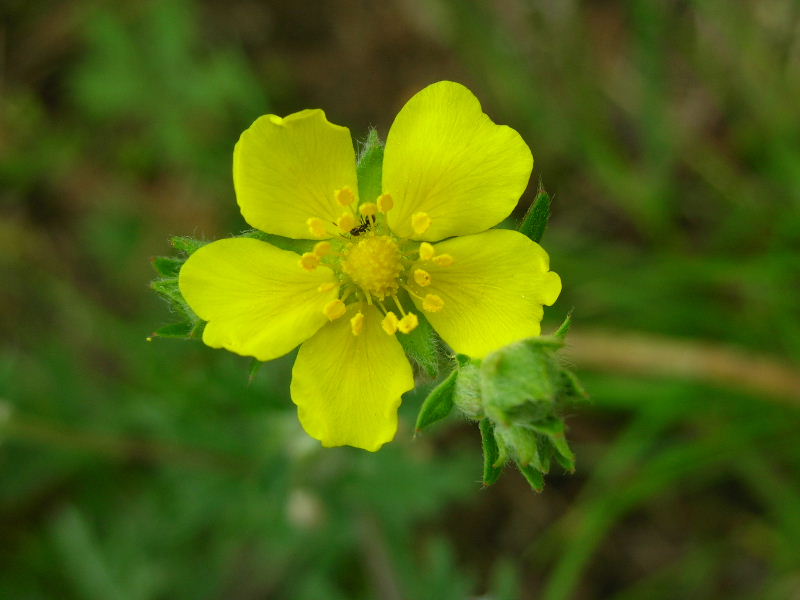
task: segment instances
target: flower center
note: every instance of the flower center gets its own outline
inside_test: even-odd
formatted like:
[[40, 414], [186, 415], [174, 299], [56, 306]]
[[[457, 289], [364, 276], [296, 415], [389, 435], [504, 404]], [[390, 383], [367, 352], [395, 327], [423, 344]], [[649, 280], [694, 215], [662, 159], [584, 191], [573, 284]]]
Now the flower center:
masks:
[[344, 252], [341, 263], [342, 270], [351, 278], [353, 282], [369, 294], [381, 300], [388, 296], [394, 295], [399, 290], [399, 277], [403, 269], [401, 252], [397, 244], [392, 237], [385, 235], [379, 236], [370, 236], [352, 243]]

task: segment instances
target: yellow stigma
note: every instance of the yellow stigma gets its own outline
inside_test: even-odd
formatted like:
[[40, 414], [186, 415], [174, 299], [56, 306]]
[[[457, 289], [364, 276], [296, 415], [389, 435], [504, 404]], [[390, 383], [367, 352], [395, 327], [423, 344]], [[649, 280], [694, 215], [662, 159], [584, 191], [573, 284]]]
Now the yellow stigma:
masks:
[[423, 300], [422, 306], [423, 310], [431, 312], [438, 312], [443, 308], [445, 303], [441, 297], [437, 295], [433, 294], [426, 294]]
[[316, 254], [307, 252], [302, 255], [299, 261], [300, 266], [304, 269], [308, 271], [312, 271], [318, 267], [320, 263], [320, 258]]
[[399, 288], [398, 278], [402, 269], [401, 254], [396, 242], [390, 236], [378, 236], [366, 238], [351, 244], [345, 253], [342, 263], [342, 270], [363, 290], [381, 300], [395, 293]]
[[320, 258], [322, 258], [330, 253], [332, 249], [331, 243], [327, 241], [321, 241], [314, 245], [313, 253]]
[[378, 208], [376, 204], [371, 202], [362, 204], [359, 208], [359, 212], [364, 216], [373, 216], [377, 214]]
[[337, 219], [337, 225], [342, 233], [348, 233], [355, 227], [356, 223], [355, 217], [350, 213], [344, 213]]
[[325, 305], [323, 309], [323, 313], [328, 319], [332, 321], [339, 318], [344, 315], [346, 311], [346, 306], [340, 299], [336, 299], [329, 302]]
[[382, 321], [381, 325], [383, 329], [388, 335], [392, 335], [396, 333], [398, 326], [399, 321], [395, 313], [390, 311], [386, 315]]
[[431, 278], [430, 274], [426, 271], [422, 269], [416, 269], [413, 276], [415, 281], [419, 286], [424, 287], [428, 286], [431, 282]]
[[419, 255], [421, 260], [425, 261], [429, 260], [434, 257], [435, 251], [433, 245], [427, 242], [421, 242], [419, 249]]
[[397, 329], [403, 333], [407, 334], [414, 330], [418, 325], [419, 321], [417, 315], [413, 313], [408, 313], [398, 322]]
[[412, 227], [417, 235], [420, 235], [427, 231], [430, 226], [431, 222], [431, 218], [427, 213], [423, 212], [416, 212], [411, 217], [411, 221]]
[[353, 203], [355, 197], [353, 191], [349, 187], [345, 186], [344, 188], [339, 189], [335, 191], [335, 198], [338, 204], [342, 206], [348, 206]]
[[323, 237], [327, 235], [327, 230], [326, 223], [321, 219], [317, 217], [310, 217], [306, 222], [309, 232], [315, 237]]
[[378, 197], [377, 202], [378, 207], [381, 212], [385, 213], [392, 209], [394, 204], [392, 196], [388, 193], [384, 193]]
[[447, 267], [452, 265], [454, 261], [453, 257], [448, 254], [443, 254], [436, 256], [432, 259], [434, 263], [440, 266]]
[[360, 311], [350, 319], [351, 331], [354, 336], [358, 336], [362, 332], [364, 325], [364, 316]]

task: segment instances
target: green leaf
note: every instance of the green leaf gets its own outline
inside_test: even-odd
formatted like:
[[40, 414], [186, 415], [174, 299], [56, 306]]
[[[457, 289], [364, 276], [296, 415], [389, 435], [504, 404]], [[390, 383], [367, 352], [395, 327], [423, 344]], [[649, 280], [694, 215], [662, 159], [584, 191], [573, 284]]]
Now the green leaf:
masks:
[[533, 490], [538, 493], [544, 490], [545, 483], [543, 474], [532, 466], [528, 466], [518, 465], [519, 470], [528, 482]]
[[195, 252], [199, 248], [207, 244], [207, 242], [199, 240], [186, 236], [175, 236], [170, 239], [170, 244], [178, 251], [188, 256]]
[[541, 239], [548, 224], [551, 212], [551, 198], [540, 182], [536, 197], [531, 205], [520, 226], [519, 231], [534, 241], [538, 243]]
[[426, 427], [448, 416], [452, 410], [454, 405], [453, 400], [453, 394], [459, 370], [455, 369], [442, 382], [431, 391], [423, 403], [417, 417], [416, 426], [416, 430], [420, 431]]
[[371, 128], [359, 155], [357, 167], [358, 189], [360, 203], [374, 202], [382, 192], [382, 165], [384, 149], [383, 143], [380, 139], [376, 130]]
[[156, 256], [151, 259], [151, 263], [154, 269], [161, 275], [168, 278], [177, 277], [181, 267], [185, 261], [179, 258], [162, 256]]
[[481, 435], [483, 451], [483, 485], [488, 486], [494, 484], [498, 479], [502, 473], [505, 460], [501, 460], [501, 455], [496, 438], [495, 438], [493, 425], [489, 419], [484, 418], [479, 421], [479, 427]]
[[419, 321], [418, 326], [408, 334], [397, 334], [397, 338], [400, 342], [405, 352], [428, 376], [433, 378], [438, 375], [438, 355], [437, 342], [434, 330], [424, 316], [425, 315], [418, 314]]

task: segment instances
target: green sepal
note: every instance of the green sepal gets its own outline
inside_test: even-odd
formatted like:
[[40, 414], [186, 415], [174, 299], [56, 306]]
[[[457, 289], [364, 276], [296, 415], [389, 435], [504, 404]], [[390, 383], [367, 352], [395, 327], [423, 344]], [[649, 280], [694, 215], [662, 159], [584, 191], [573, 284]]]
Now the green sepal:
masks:
[[400, 342], [405, 352], [429, 377], [434, 378], [438, 375], [439, 359], [436, 336], [434, 331], [424, 315], [418, 314], [418, 326], [408, 334], [399, 333], [395, 335]]
[[458, 375], [458, 371], [455, 368], [445, 379], [428, 394], [421, 407], [416, 422], [416, 431], [420, 431], [432, 424], [448, 416], [452, 410], [454, 405], [453, 400], [453, 394]]
[[518, 464], [526, 466], [531, 465], [541, 472], [546, 474], [549, 470], [549, 449], [540, 437], [528, 427], [523, 425], [516, 425], [509, 427], [495, 425], [495, 437], [507, 447], [509, 455], [513, 457]]
[[251, 361], [248, 372], [248, 384], [252, 383], [261, 367], [263, 366], [263, 362], [253, 358]]
[[197, 249], [209, 243], [186, 236], [174, 236], [170, 238], [170, 245], [177, 250], [187, 256], [191, 256]]
[[457, 355], [458, 375], [454, 390], [453, 399], [455, 405], [470, 419], [481, 419], [485, 416], [483, 406], [480, 382], [480, 360], [471, 358], [465, 355]]
[[569, 446], [565, 434], [565, 425], [562, 419], [554, 417], [550, 419], [531, 424], [531, 427], [537, 432], [545, 436], [554, 449], [557, 461], [566, 469], [571, 472], [575, 469], [575, 457], [574, 453]]
[[551, 213], [551, 199], [540, 181], [536, 196], [525, 216], [518, 230], [535, 242], [540, 242], [548, 224]]
[[564, 397], [569, 399], [585, 401], [589, 399], [589, 395], [576, 375], [569, 369], [561, 365], [561, 390]]
[[194, 323], [198, 322], [200, 319], [191, 309], [184, 299], [180, 291], [177, 277], [164, 278], [156, 279], [150, 282], [150, 287], [167, 301], [171, 308], [183, 316], [185, 320]]
[[488, 486], [494, 484], [499, 478], [502, 473], [505, 461], [505, 457], [501, 455], [500, 449], [494, 434], [494, 427], [489, 419], [484, 418], [479, 421], [479, 428], [481, 436], [483, 452], [483, 486]]
[[243, 232], [237, 237], [241, 237], [255, 239], [266, 242], [280, 249], [289, 251], [301, 254], [312, 250], [316, 242], [312, 240], [293, 239], [273, 234], [269, 234], [256, 229], [252, 229]]
[[151, 334], [151, 337], [186, 339], [197, 339], [202, 336], [202, 332], [206, 324], [201, 321], [193, 322], [185, 321], [169, 324], [158, 329]]
[[555, 332], [553, 336], [563, 342], [565, 340], [566, 336], [570, 329], [572, 322], [572, 310], [570, 310], [561, 324]]
[[151, 264], [158, 274], [164, 277], [171, 278], [177, 277], [181, 268], [185, 261], [181, 258], [161, 256], [156, 256], [151, 259]]
[[359, 154], [357, 167], [358, 190], [360, 203], [375, 202], [382, 191], [382, 165], [384, 150], [384, 146], [379, 137], [376, 129], [371, 128]]
[[518, 465], [518, 468], [533, 490], [538, 493], [544, 490], [545, 483], [543, 474], [532, 466]]

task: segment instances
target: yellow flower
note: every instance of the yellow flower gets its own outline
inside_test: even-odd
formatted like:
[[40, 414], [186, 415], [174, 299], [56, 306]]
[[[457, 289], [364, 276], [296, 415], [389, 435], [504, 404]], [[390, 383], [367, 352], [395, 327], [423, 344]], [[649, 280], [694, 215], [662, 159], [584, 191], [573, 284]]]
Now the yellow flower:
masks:
[[414, 387], [412, 369], [396, 336], [409, 334], [418, 326], [420, 312], [455, 351], [479, 358], [507, 344], [539, 334], [543, 304], [552, 305], [562, 288], [558, 275], [548, 271], [549, 257], [539, 245], [512, 230], [488, 230], [510, 214], [529, 181], [533, 160], [529, 149], [515, 130], [491, 122], [472, 93], [460, 84], [444, 81], [430, 85], [411, 98], [396, 117], [387, 137], [382, 174], [382, 194], [376, 198], [359, 198], [355, 154], [348, 129], [328, 122], [322, 110], [304, 110], [283, 118], [273, 115], [260, 116], [242, 135], [234, 150], [234, 180], [237, 202], [247, 223], [261, 231], [291, 238], [319, 240], [313, 251], [300, 255], [251, 238], [224, 239], [206, 245], [190, 256], [179, 274], [180, 291], [191, 307], [207, 323], [202, 340], [208, 345], [267, 361], [285, 354], [302, 343], [293, 370], [291, 393], [304, 429], [325, 446], [349, 445], [375, 451], [395, 436], [401, 395]]

